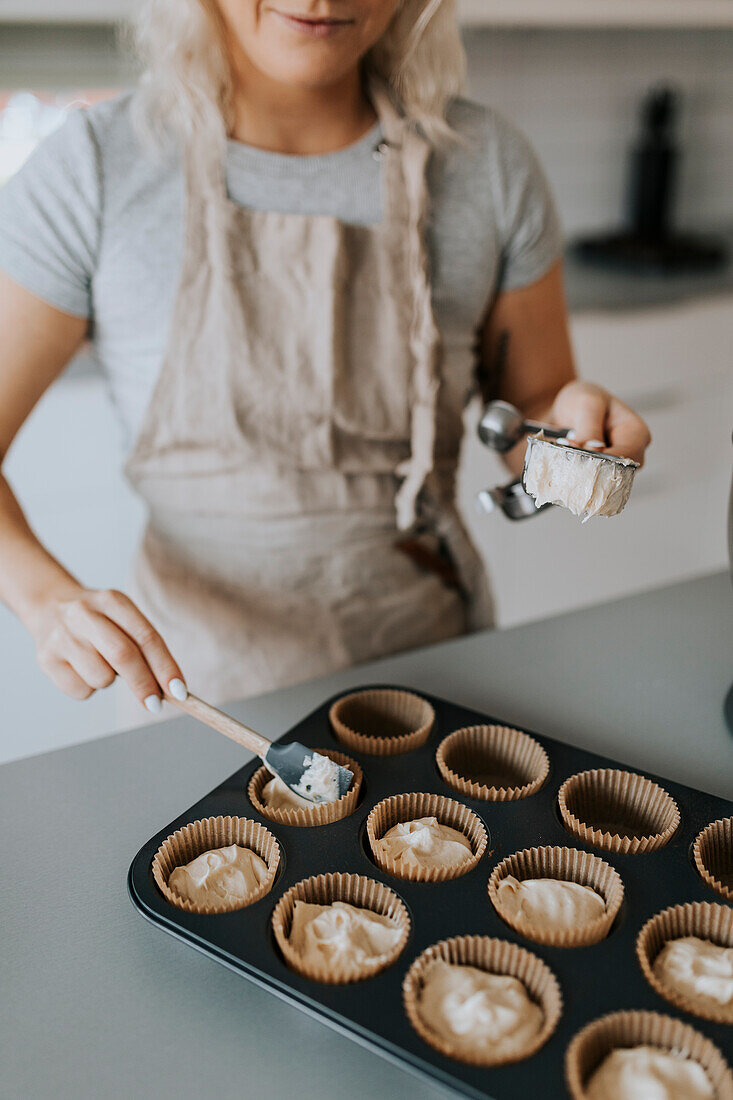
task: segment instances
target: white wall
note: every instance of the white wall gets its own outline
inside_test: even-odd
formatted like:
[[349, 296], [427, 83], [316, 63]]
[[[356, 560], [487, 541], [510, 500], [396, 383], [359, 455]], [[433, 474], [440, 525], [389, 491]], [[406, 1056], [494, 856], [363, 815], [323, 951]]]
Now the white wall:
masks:
[[679, 200], [680, 221], [694, 228], [733, 225], [733, 37], [733, 30], [483, 30], [467, 33], [471, 95], [502, 110], [526, 132], [537, 149], [555, 191], [566, 230], [570, 233], [613, 225], [621, 214], [626, 156], [635, 132], [638, 104], [645, 91], [656, 82], [672, 82], [683, 95], [681, 130], [683, 146]]

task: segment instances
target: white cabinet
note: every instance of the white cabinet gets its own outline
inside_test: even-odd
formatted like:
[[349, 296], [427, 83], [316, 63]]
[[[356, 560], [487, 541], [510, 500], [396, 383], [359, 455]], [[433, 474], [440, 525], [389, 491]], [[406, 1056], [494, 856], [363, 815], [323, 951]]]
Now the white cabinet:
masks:
[[473, 26], [604, 27], [642, 27], [646, 26], [691, 27], [710, 27], [733, 26], [733, 0], [457, 0], [462, 22]]

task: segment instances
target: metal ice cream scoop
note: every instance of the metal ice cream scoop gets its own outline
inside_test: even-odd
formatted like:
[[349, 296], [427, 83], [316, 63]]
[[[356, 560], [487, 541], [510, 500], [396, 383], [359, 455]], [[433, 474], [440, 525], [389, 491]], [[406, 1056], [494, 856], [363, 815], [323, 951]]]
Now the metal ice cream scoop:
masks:
[[502, 401], [493, 401], [486, 406], [478, 426], [478, 436], [484, 444], [502, 454], [508, 452], [526, 435], [542, 431], [547, 439], [560, 439], [568, 436], [570, 429], [553, 427], [539, 422], [525, 419], [519, 409], [509, 403]]
[[[487, 404], [478, 426], [478, 435], [484, 445], [502, 454], [507, 453], [526, 435], [543, 432], [545, 438], [562, 439], [569, 435], [570, 429], [557, 428], [524, 418], [520, 410], [505, 401], [495, 401]], [[532, 517], [551, 505], [537, 506], [533, 497], [524, 490], [521, 477], [505, 485], [483, 490], [477, 494], [477, 505], [482, 512], [490, 512], [499, 509], [511, 520], [519, 520]]]

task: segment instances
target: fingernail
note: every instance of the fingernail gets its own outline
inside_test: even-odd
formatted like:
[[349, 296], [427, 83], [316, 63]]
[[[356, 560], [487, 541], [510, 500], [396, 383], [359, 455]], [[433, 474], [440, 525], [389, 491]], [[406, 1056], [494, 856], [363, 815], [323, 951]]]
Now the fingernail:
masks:
[[577, 436], [575, 431], [571, 429], [566, 434], [565, 439], [572, 441], [576, 440]]
[[175, 699], [179, 701], [185, 701], [188, 694], [187, 688], [183, 680], [179, 678], [175, 678], [170, 681], [168, 686], [169, 694]]
[[144, 705], [149, 712], [156, 714], [161, 712], [162, 708], [162, 702], [159, 696], [155, 694], [152, 694], [144, 699]]
[[605, 447], [605, 443], [599, 440], [590, 440], [585, 443], [586, 449], [602, 449]]

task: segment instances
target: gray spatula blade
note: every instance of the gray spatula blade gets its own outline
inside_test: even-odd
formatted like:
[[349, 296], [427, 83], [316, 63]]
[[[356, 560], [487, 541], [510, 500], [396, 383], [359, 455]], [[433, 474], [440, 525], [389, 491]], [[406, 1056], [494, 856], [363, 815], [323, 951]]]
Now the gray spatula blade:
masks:
[[[273, 744], [264, 758], [266, 764], [270, 771], [277, 776], [292, 790], [301, 797], [318, 804], [326, 801], [320, 794], [312, 793], [307, 782], [303, 783], [304, 774], [315, 758], [321, 755], [297, 742], [285, 745]], [[338, 766], [338, 798], [342, 797], [349, 789], [354, 775], [350, 770], [342, 766]]]

